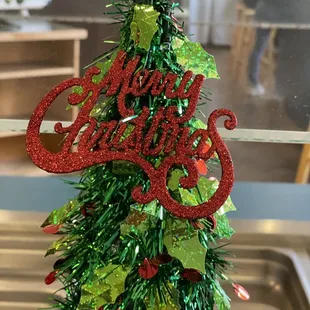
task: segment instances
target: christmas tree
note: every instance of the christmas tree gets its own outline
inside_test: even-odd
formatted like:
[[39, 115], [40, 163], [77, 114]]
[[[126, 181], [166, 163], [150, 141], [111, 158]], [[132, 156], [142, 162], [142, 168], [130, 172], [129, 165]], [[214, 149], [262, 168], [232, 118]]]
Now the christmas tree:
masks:
[[[61, 282], [65, 294], [54, 293], [51, 309], [171, 309], [193, 309], [213, 310], [216, 305], [219, 310], [230, 309], [230, 300], [222, 288], [219, 281], [229, 281], [240, 298], [249, 299], [245, 290], [231, 279], [227, 273], [232, 266], [220, 240], [230, 238], [235, 231], [230, 227], [226, 212], [236, 210], [229, 196], [234, 180], [233, 167], [229, 153], [216, 128], [216, 120], [223, 115], [229, 118], [225, 123], [226, 129], [234, 129], [237, 121], [233, 113], [224, 109], [213, 111], [206, 125], [194, 116], [200, 98], [203, 104], [209, 97], [201, 90], [204, 78], [218, 78], [214, 58], [203, 49], [200, 44], [191, 42], [184, 34], [183, 27], [172, 14], [179, 5], [168, 0], [146, 0], [136, 1], [122, 0], [111, 5], [115, 7], [115, 17], [121, 25], [120, 41], [113, 48], [96, 59], [89, 67], [84, 77], [71, 79], [60, 84], [45, 96], [34, 112], [29, 124], [27, 134], [27, 149], [34, 163], [46, 171], [57, 173], [66, 173], [83, 170], [81, 179], [78, 183], [68, 181], [80, 193], [64, 206], [52, 212], [42, 226], [44, 233], [59, 235], [59, 239], [52, 244], [45, 255], [59, 254], [54, 269], [45, 279], [47, 285], [57, 280]], [[65, 140], [59, 153], [51, 153], [45, 149], [40, 140], [40, 126], [46, 112], [55, 99], [65, 91], [74, 88], [68, 99], [70, 106], [80, 106], [80, 112], [75, 122], [69, 127], [63, 127], [60, 122], [55, 125], [56, 133], [65, 134]], [[219, 163], [223, 168], [220, 182], [207, 171]]]

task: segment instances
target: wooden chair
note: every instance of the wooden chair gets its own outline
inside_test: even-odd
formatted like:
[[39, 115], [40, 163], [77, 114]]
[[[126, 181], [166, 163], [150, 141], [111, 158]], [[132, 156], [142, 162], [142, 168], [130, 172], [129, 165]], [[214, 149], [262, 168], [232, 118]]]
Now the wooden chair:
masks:
[[238, 3], [236, 7], [237, 13], [237, 23], [234, 32], [233, 43], [232, 47], [233, 65], [233, 74], [237, 74], [240, 73], [240, 68], [243, 67], [245, 58], [249, 52], [249, 46], [251, 42], [253, 35], [253, 28], [246, 24], [252, 22], [255, 15], [255, 10], [248, 8], [241, 3]]
[[[241, 3], [236, 4], [237, 18], [237, 22], [234, 31], [233, 35], [233, 39], [231, 51], [232, 57], [232, 72], [237, 78], [239, 82], [243, 83], [247, 75], [248, 60], [252, 51], [255, 40], [255, 28], [249, 25], [253, 20], [255, 15], [255, 10], [247, 8], [246, 6]], [[264, 56], [261, 63], [265, 65], [262, 71], [264, 72], [263, 76], [266, 81], [268, 76], [268, 85], [274, 85], [274, 73], [276, 66], [276, 50], [274, 42], [277, 33], [277, 29], [272, 29], [269, 41], [268, 47]]]
[[[296, 177], [295, 182], [299, 184], [304, 184], [308, 183], [310, 175], [310, 144], [305, 144], [303, 147], [303, 149], [300, 158], [298, 168]], [[310, 130], [310, 125], [308, 130], [309, 132]]]
[[276, 68], [276, 51], [275, 40], [277, 35], [278, 29], [276, 28], [272, 28], [267, 49], [264, 56], [262, 60], [262, 64], [264, 65], [263, 70], [264, 74], [264, 78], [269, 87], [269, 88], [273, 89], [275, 85], [275, 77], [274, 79], [275, 73], [274, 75]]
[[240, 25], [242, 17], [242, 13], [244, 9], [244, 5], [241, 3], [237, 3], [236, 8], [236, 17], [237, 15], [236, 25], [234, 26], [233, 33], [231, 48], [231, 53], [233, 60], [233, 61], [237, 58], [234, 56], [236, 56], [238, 48], [240, 37], [241, 31], [241, 27]]
[[262, 60], [263, 63], [269, 65], [274, 65], [274, 61], [276, 53], [275, 40], [278, 30], [277, 28], [272, 28], [271, 31], [268, 47]]

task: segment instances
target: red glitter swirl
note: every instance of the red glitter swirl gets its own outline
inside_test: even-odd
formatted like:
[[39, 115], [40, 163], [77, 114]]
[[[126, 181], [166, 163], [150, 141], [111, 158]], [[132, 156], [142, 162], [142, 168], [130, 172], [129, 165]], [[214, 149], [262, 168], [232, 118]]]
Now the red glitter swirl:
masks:
[[[217, 119], [222, 116], [230, 117], [225, 122], [225, 127], [229, 130], [234, 129], [237, 124], [237, 119], [231, 111], [223, 109], [214, 111], [209, 118], [207, 131], [200, 129], [190, 134], [190, 129], [184, 125], [194, 116], [204, 77], [198, 74], [192, 82], [192, 72], [186, 72], [176, 87], [177, 75], [169, 72], [165, 77], [157, 70], [150, 72], [146, 70], [136, 72], [140, 60], [139, 56], [126, 62], [126, 53], [120, 52], [103, 80], [98, 85], [92, 81], [93, 76], [101, 73], [99, 68], [90, 68], [83, 78], [76, 78], [65, 81], [54, 88], [45, 96], [35, 110], [28, 125], [26, 141], [28, 153], [35, 164], [46, 171], [56, 173], [68, 173], [76, 171], [98, 164], [102, 164], [116, 160], [125, 160], [139, 165], [146, 173], [150, 181], [150, 189], [146, 192], [142, 192], [142, 186], [138, 186], [132, 190], [132, 196], [137, 202], [146, 204], [156, 199], [170, 212], [176, 216], [191, 219], [207, 217], [215, 212], [224, 204], [230, 193], [234, 180], [234, 169], [228, 149], [217, 131], [216, 124]], [[169, 171], [176, 165], [181, 165], [187, 170], [188, 176], [180, 179], [180, 185], [184, 188], [192, 188], [198, 184], [198, 174], [196, 160], [201, 159], [207, 161], [216, 151], [222, 164], [223, 174], [218, 188], [214, 196], [206, 202], [195, 207], [183, 206], [172, 198], [166, 185]], [[140, 115], [126, 122], [118, 122], [114, 120], [98, 124], [96, 119], [90, 117], [90, 113], [95, 105], [103, 89], [108, 97], [118, 95], [118, 108], [123, 119], [134, 115], [134, 111], [126, 106], [126, 96], [141, 96], [148, 93], [157, 96], [164, 92], [167, 98], [174, 98], [187, 99], [189, 104], [184, 114], [179, 115], [177, 107], [160, 108], [152, 118], [152, 124], [146, 129], [145, 125], [150, 115], [150, 110], [145, 106]], [[76, 105], [86, 100], [77, 118], [73, 124], [64, 128], [60, 122], [55, 125], [55, 132], [67, 135], [60, 153], [52, 153], [45, 149], [40, 139], [40, 127], [47, 111], [56, 98], [65, 91], [74, 86], [81, 86], [83, 90], [82, 94], [71, 94], [68, 98], [69, 104]], [[159, 167], [155, 168], [146, 160], [146, 156], [157, 157], [160, 153], [166, 156]], [[77, 152], [71, 152], [72, 145], [83, 128], [83, 133], [80, 137]], [[124, 138], [124, 133], [128, 125], [132, 125], [133, 129], [128, 137]], [[206, 153], [205, 144], [209, 138], [213, 143]], [[160, 129], [159, 141], [153, 146], [154, 137], [158, 134]], [[199, 141], [198, 146], [194, 147], [195, 141]]]

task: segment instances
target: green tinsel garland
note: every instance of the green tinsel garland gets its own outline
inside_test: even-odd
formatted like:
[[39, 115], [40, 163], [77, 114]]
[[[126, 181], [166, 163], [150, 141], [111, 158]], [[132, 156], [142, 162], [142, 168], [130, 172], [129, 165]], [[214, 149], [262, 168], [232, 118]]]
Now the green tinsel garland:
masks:
[[[229, 199], [221, 213], [216, 213], [217, 227], [214, 231], [207, 221], [201, 221], [202, 229], [196, 230], [190, 222], [174, 218], [161, 206], [155, 202], [145, 206], [139, 206], [131, 199], [131, 189], [142, 183], [147, 190], [150, 182], [139, 168], [129, 163], [115, 162], [100, 166], [95, 166], [85, 170], [79, 183], [71, 183], [80, 193], [72, 202], [60, 209], [53, 212], [45, 224], [61, 224], [64, 237], [52, 245], [47, 254], [52, 254], [61, 251], [61, 259], [56, 263], [57, 277], [62, 283], [66, 294], [65, 298], [54, 296], [55, 304], [50, 308], [59, 309], [124, 309], [128, 310], [151, 309], [213, 310], [215, 303], [220, 310], [230, 309], [230, 300], [220, 286], [219, 280], [229, 280], [225, 272], [232, 265], [222, 257], [227, 254], [216, 242], [221, 238], [229, 238], [233, 232], [224, 213], [235, 209]], [[176, 52], [172, 45], [175, 39], [186, 42], [187, 38], [181, 30], [181, 26], [170, 15], [178, 5], [167, 0], [147, 0], [135, 1], [122, 0], [112, 4], [117, 10], [112, 13], [121, 25], [120, 40], [113, 48], [96, 59], [91, 65], [96, 65], [102, 69], [102, 75], [96, 78], [100, 81], [108, 70], [118, 50], [125, 50], [130, 58], [137, 54], [141, 55], [140, 69], [146, 68], [150, 70], [158, 69], [164, 73], [172, 72], [181, 77], [184, 73]], [[216, 190], [218, 182], [204, 178], [194, 191], [181, 191], [178, 186], [178, 180], [182, 174], [186, 173], [181, 166], [171, 172], [168, 184], [174, 198], [181, 202], [207, 200]], [[182, 238], [176, 241], [184, 251], [170, 262], [160, 266], [158, 274], [148, 281], [140, 277], [139, 269], [144, 259], [170, 253], [167, 236], [173, 238], [181, 233], [176, 231], [176, 227], [181, 227]], [[135, 5], [152, 6], [157, 13], [156, 23], [157, 29], [149, 41], [150, 49], [144, 49], [149, 40], [140, 46], [135, 40], [135, 29], [140, 29], [139, 35], [148, 36], [143, 30], [135, 12]], [[195, 251], [190, 253], [181, 244], [200, 244], [204, 262], [202, 278], [199, 283], [191, 282], [181, 276], [188, 255], [195, 255]], [[143, 105], [148, 105], [153, 115], [162, 106], [176, 105], [183, 112], [187, 106], [186, 100], [174, 99], [167, 100], [163, 94], [157, 97], [149, 95], [134, 99], [134, 108], [136, 115], [140, 114]], [[99, 101], [92, 113], [99, 123], [105, 121], [120, 120], [115, 96]], [[198, 119], [194, 118], [186, 125], [194, 130], [205, 126]], [[212, 76], [216, 77], [214, 64], [210, 58], [209, 69], [203, 65], [203, 70], [210, 70]], [[160, 162], [161, 158], [147, 158], [155, 166]], [[202, 61], [203, 55], [198, 45], [199, 56], [197, 62]], [[201, 98], [208, 100], [208, 96], [201, 92]], [[213, 158], [213, 164], [217, 164], [217, 159]], [[80, 212], [84, 209], [84, 217]]]

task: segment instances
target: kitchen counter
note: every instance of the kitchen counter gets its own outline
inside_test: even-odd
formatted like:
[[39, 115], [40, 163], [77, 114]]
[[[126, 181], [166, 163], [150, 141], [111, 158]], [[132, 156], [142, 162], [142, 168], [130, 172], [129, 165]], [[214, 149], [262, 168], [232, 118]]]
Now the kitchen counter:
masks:
[[[239, 283], [247, 289], [251, 297], [249, 302], [241, 302], [233, 292], [231, 285], [223, 285], [232, 301], [232, 310], [309, 310], [310, 300], [310, 268], [309, 248], [310, 242], [309, 215], [308, 208], [310, 195], [309, 186], [300, 186], [292, 184], [283, 184], [237, 183], [232, 194], [235, 203], [240, 211], [230, 213], [233, 227], [237, 230], [226, 250], [233, 254], [230, 259], [237, 268], [231, 275]], [[54, 236], [43, 234], [39, 227], [46, 217], [48, 212], [55, 208], [59, 207], [75, 194], [74, 190], [69, 186], [65, 184], [57, 177], [32, 178], [12, 177], [0, 177], [1, 208], [15, 211], [0, 210], [0, 262], [3, 284], [0, 290], [0, 309], [25, 310], [45, 308], [50, 295], [61, 287], [56, 282], [50, 287], [44, 286], [44, 278], [50, 271], [56, 259], [55, 255], [43, 259], [45, 251], [53, 240]], [[270, 220], [271, 218], [288, 219], [290, 220]], [[29, 210], [38, 211], [44, 212], [29, 212]]]

